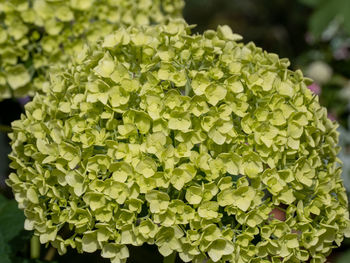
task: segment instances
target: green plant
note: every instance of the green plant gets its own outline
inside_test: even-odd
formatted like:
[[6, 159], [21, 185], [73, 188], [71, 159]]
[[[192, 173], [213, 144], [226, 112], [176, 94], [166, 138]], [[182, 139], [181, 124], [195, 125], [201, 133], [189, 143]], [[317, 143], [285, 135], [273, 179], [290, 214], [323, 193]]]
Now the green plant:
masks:
[[184, 4], [183, 0], [60, 0], [0, 0], [0, 99], [7, 98], [14, 96], [19, 97], [29, 95], [46, 88], [48, 84], [47, 77], [48, 68], [54, 65], [60, 64], [64, 65], [69, 62], [69, 58], [87, 42], [92, 42], [116, 29], [121, 25], [140, 25], [163, 22], [167, 16], [176, 17], [180, 16]]
[[317, 38], [321, 37], [324, 32], [326, 28], [332, 24], [336, 27], [342, 26], [344, 33], [350, 34], [350, 17], [349, 19], [350, 6], [349, 1], [345, 0], [334, 0], [330, 1], [324, 0], [298, 0], [302, 3], [311, 7], [315, 9], [309, 20], [309, 28], [312, 34]]
[[[30, 238], [31, 232], [23, 233], [24, 216], [22, 211], [18, 209], [16, 201], [7, 199], [0, 194], [0, 247], [1, 263], [12, 263], [16, 262], [34, 263], [34, 261], [27, 260], [20, 255], [26, 250], [24, 245]], [[39, 261], [36, 262], [39, 263]]]
[[[327, 118], [327, 111], [319, 105], [318, 98], [307, 89], [310, 79], [305, 79], [300, 71], [288, 70], [289, 61], [264, 51], [253, 44], [240, 44], [241, 37], [233, 33], [228, 26], [219, 26], [217, 31], [209, 30], [202, 35], [190, 33], [191, 27], [181, 20], [175, 20], [163, 25], [140, 27], [121, 28], [90, 48], [85, 47], [72, 66], [52, 76], [49, 92], [45, 96], [38, 94], [25, 108], [27, 113], [13, 123], [11, 165], [17, 172], [10, 175], [8, 182], [26, 216], [25, 226], [29, 231], [33, 229], [43, 243], [50, 242], [62, 255], [69, 246], [81, 252], [92, 252], [101, 249], [103, 257], [110, 258], [112, 262], [125, 262], [128, 257], [127, 245], [156, 244], [164, 257], [172, 257], [172, 253], [177, 252], [183, 261], [206, 262], [323, 262], [333, 247], [340, 244], [349, 229], [348, 201], [340, 176], [341, 172], [336, 155], [339, 151], [337, 125]], [[284, 216], [272, 217], [271, 211], [284, 211]]]

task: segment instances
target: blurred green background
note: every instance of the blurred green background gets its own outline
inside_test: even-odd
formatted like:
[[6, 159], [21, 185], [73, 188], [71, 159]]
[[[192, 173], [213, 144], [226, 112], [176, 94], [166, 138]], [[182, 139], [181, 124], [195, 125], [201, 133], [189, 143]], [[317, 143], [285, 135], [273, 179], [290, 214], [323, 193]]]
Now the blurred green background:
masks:
[[[309, 88], [320, 97], [321, 104], [328, 108], [329, 118], [339, 121], [340, 142], [342, 149], [340, 156], [343, 162], [343, 174], [344, 184], [350, 196], [350, 0], [194, 0], [187, 0], [184, 16], [188, 23], [197, 25], [194, 32], [202, 32], [206, 29], [214, 29], [221, 24], [229, 24], [235, 32], [242, 35], [245, 43], [252, 41], [269, 52], [277, 53], [281, 57], [286, 57], [290, 59], [292, 69], [302, 69], [306, 76], [313, 78], [315, 82]], [[23, 230], [24, 216], [13, 199], [11, 192], [6, 186], [4, 181], [9, 173], [7, 155], [10, 151], [6, 128], [12, 121], [18, 118], [23, 110], [24, 100], [7, 100], [0, 103], [0, 168], [0, 263], [25, 262], [43, 262], [48, 259], [58, 262], [110, 262], [103, 259], [97, 254], [79, 255], [72, 251], [62, 257], [56, 255], [54, 250], [47, 247], [42, 246], [40, 260], [30, 260], [30, 240], [32, 233]], [[155, 263], [163, 261], [154, 246], [144, 246], [139, 248], [131, 248], [129, 262], [134, 263]], [[336, 263], [350, 263], [350, 240], [345, 240], [340, 248], [334, 250], [328, 261]]]

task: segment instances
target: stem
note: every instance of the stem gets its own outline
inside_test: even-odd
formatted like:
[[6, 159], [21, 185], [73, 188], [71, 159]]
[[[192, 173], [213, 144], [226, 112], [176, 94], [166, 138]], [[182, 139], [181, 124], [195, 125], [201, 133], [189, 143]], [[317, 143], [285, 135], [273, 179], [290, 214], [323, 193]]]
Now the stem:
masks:
[[176, 254], [177, 255], [175, 251], [173, 253], [166, 257], [164, 257], [163, 263], [175, 263], [176, 258]]
[[50, 247], [46, 254], [44, 258], [45, 261], [52, 261], [56, 253], [56, 249], [54, 247]]
[[185, 96], [189, 96], [189, 95], [191, 91], [192, 90], [191, 85], [189, 81], [188, 79], [185, 87]]
[[31, 259], [38, 259], [40, 256], [40, 246], [39, 237], [34, 235], [33, 235], [30, 241], [30, 255]]
[[4, 125], [0, 125], [0, 132], [7, 133], [8, 133], [12, 132], [12, 128], [10, 126]]

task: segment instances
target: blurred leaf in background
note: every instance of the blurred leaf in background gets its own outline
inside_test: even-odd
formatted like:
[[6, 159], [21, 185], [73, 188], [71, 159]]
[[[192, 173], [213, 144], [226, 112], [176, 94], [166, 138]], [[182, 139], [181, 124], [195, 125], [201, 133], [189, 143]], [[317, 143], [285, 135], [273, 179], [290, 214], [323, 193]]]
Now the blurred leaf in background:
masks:
[[17, 247], [11, 246], [11, 241], [23, 231], [24, 219], [24, 215], [22, 211], [18, 209], [16, 200], [9, 200], [4, 197], [0, 195], [0, 247], [1, 263], [13, 263], [13, 258], [18, 249], [22, 249]]
[[350, 261], [350, 250], [349, 250], [346, 252], [338, 258], [337, 263], [349, 263]]
[[16, 200], [8, 200], [4, 197], [0, 195], [0, 234], [2, 238], [5, 242], [7, 242], [11, 240], [20, 233], [23, 228], [24, 222], [24, 215], [22, 211], [18, 209]]
[[328, 33], [324, 30], [331, 25], [339, 27], [343, 27], [346, 33], [350, 34], [350, 0], [298, 0], [302, 3], [311, 7], [315, 9], [309, 20], [309, 27], [312, 34], [317, 38], [321, 37], [323, 33]]

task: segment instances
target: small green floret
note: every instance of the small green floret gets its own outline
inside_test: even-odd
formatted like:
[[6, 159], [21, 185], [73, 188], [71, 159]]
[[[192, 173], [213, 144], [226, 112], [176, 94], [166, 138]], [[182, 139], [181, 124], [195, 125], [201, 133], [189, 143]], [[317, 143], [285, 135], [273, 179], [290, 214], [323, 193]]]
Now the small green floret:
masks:
[[36, 91], [40, 91], [48, 86], [47, 75], [48, 68], [56, 65], [67, 64], [71, 56], [87, 42], [94, 42], [99, 38], [112, 32], [122, 25], [145, 25], [164, 22], [169, 17], [180, 17], [184, 4], [184, 0], [0, 0], [0, 100], [11, 97], [32, 96]]
[[[43, 243], [50, 242], [62, 255], [69, 246], [81, 252], [102, 251], [101, 255], [115, 262], [126, 262], [129, 255], [127, 245], [156, 244], [164, 257], [176, 251], [184, 262], [208, 262], [324, 262], [334, 246], [339, 246], [349, 229], [348, 202], [340, 176], [337, 125], [327, 118], [326, 109], [320, 106], [317, 97], [306, 88], [309, 81], [298, 71], [288, 70], [289, 62], [256, 47], [253, 43], [245, 44], [238, 42], [241, 38], [227, 26], [219, 27], [217, 31], [210, 30], [201, 35], [190, 33], [190, 26], [181, 20], [174, 20], [164, 25], [122, 28], [79, 55], [75, 65], [52, 77], [48, 94], [44, 96], [39, 94], [26, 107], [26, 114], [13, 123], [11, 166], [17, 172], [11, 174], [8, 182], [26, 216], [26, 229], [33, 230]], [[284, 218], [271, 216], [277, 211], [285, 211]]]

